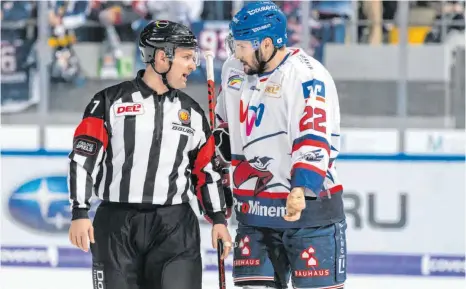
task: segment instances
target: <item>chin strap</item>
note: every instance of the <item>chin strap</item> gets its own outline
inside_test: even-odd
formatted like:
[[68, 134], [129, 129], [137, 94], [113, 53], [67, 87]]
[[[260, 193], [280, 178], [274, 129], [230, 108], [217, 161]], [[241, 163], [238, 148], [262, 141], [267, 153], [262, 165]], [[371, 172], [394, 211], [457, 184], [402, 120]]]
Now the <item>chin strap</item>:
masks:
[[268, 60], [266, 61], [264, 61], [260, 60], [261, 56], [260, 53], [260, 48], [255, 51], [255, 55], [256, 59], [258, 62], [259, 63], [258, 74], [262, 74], [264, 72], [265, 66], [265, 65], [273, 59], [276, 54], [278, 50], [277, 47], [274, 47], [274, 50], [272, 54]]
[[150, 64], [153, 70], [162, 77], [162, 80], [165, 86], [168, 86], [166, 87], [170, 90], [174, 89], [169, 85], [167, 78], [167, 75], [170, 70], [171, 70], [172, 65], [172, 61], [170, 59], [169, 64], [169, 68], [166, 72], [162, 73], [158, 72], [155, 67], [155, 62], [154, 60], [150, 62]]

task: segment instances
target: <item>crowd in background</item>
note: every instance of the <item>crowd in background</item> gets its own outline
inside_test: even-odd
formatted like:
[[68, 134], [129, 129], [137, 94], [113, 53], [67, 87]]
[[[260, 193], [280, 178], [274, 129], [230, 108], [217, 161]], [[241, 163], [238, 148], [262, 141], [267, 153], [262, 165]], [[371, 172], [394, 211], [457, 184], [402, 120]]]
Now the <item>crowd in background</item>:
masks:
[[[189, 25], [197, 21], [230, 20], [238, 6], [238, 1], [213, 1], [191, 0], [182, 1], [160, 0], [131, 0], [129, 1], [49, 1], [49, 18], [51, 38], [50, 44], [55, 50], [52, 77], [66, 79], [78, 74], [79, 69], [77, 60], [73, 58], [71, 46], [76, 42], [103, 42], [111, 50], [116, 50], [119, 42], [135, 42], [139, 32], [150, 19], [168, 19]], [[353, 1], [311, 1], [309, 15], [310, 38], [309, 48], [315, 48], [315, 58], [321, 57], [323, 44], [355, 42], [376, 45], [384, 43], [397, 43], [397, 29], [396, 22], [399, 1]], [[464, 1], [446, 1], [443, 5], [438, 1], [410, 1], [410, 8], [408, 37], [410, 43], [440, 43], [446, 40], [451, 34], [464, 33]], [[22, 39], [34, 39], [37, 34], [37, 27], [33, 20], [37, 15], [37, 1], [1, 1], [2, 33], [14, 23], [16, 36]], [[289, 18], [289, 45], [300, 44], [303, 25], [302, 20], [301, 1], [276, 1]], [[350, 34], [350, 27], [356, 27], [356, 33]], [[65, 63], [68, 71], [62, 71]], [[23, 27], [18, 25], [23, 22]]]
[[[104, 27], [108, 25], [115, 26], [121, 41], [133, 41], [137, 35], [135, 32], [141, 20], [162, 19], [169, 19], [189, 25], [194, 22], [205, 20], [230, 20], [235, 11], [242, 1], [214, 1], [188, 0], [182, 1], [158, 0], [101, 1], [91, 0], [87, 1], [49, 1], [50, 12], [48, 21], [56, 34], [61, 29], [74, 30], [79, 40], [84, 41], [102, 41], [106, 36]], [[395, 27], [398, 1], [383, 1], [379, 0], [363, 1], [327, 1], [310, 1], [310, 13], [312, 21], [309, 25], [317, 31], [324, 26], [333, 26], [342, 24], [345, 29], [349, 23], [358, 22], [358, 42], [366, 42], [372, 44], [389, 43], [388, 33]], [[447, 22], [447, 32], [464, 29], [464, 1], [444, 1], [443, 6], [441, 1], [410, 1], [411, 26], [429, 26], [430, 32], [423, 40], [427, 42], [442, 42], [438, 32], [442, 18]], [[1, 1], [1, 22], [17, 21], [33, 18], [37, 15], [37, 1]], [[301, 1], [297, 0], [289, 1], [275, 1], [289, 17], [291, 34], [299, 31], [301, 23]], [[338, 32], [328, 38], [329, 41], [346, 42], [348, 34]]]

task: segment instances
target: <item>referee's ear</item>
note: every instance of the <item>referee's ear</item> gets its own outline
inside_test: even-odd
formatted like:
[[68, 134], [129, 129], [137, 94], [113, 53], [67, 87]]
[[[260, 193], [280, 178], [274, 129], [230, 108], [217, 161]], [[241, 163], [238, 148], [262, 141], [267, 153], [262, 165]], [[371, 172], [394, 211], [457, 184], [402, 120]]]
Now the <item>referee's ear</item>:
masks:
[[155, 63], [155, 67], [157, 71], [162, 72], [168, 70], [169, 66], [169, 59], [164, 50], [162, 49], [157, 49], [154, 56]]

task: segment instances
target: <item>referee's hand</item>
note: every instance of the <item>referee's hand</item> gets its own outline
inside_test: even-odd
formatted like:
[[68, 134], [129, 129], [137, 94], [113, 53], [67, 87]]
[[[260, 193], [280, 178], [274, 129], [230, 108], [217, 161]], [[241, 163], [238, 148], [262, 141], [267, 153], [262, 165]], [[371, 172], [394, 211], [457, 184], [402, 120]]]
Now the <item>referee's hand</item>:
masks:
[[87, 219], [77, 219], [72, 221], [69, 231], [69, 238], [71, 243], [83, 251], [88, 252], [89, 246], [89, 240], [91, 243], [95, 243], [94, 236], [94, 231], [91, 220], [86, 218]]
[[217, 224], [213, 226], [212, 231], [212, 245], [214, 249], [217, 249], [217, 242], [220, 238], [223, 242], [223, 253], [221, 257], [221, 259], [226, 259], [231, 249], [232, 245], [232, 239], [227, 228], [224, 224]]

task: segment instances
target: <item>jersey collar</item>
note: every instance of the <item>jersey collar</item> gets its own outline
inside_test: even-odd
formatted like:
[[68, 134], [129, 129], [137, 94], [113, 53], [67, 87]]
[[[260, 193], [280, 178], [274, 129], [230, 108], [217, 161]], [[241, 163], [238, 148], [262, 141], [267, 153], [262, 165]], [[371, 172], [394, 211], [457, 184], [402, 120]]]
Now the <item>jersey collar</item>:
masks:
[[143, 98], [147, 98], [153, 95], [156, 96], [165, 96], [169, 98], [171, 102], [177, 94], [170, 90], [160, 95], [146, 84], [143, 79], [143, 76], [145, 71], [146, 70], [142, 69], [137, 72], [137, 76], [134, 80]]
[[261, 73], [263, 74], [258, 74], [258, 76], [259, 78], [270, 75], [271, 74], [277, 69], [284, 64], [288, 57], [289, 57], [290, 53], [287, 53], [286, 55], [277, 67], [273, 70], [269, 72]]

